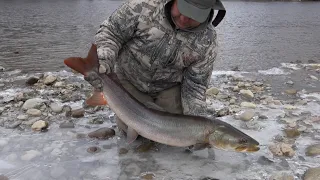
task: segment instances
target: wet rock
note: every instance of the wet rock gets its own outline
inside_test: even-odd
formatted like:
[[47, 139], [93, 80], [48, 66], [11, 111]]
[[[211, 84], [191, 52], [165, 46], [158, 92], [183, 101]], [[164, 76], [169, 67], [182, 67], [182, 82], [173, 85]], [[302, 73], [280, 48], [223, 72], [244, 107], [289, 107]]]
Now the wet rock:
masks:
[[274, 163], [273, 161], [264, 156], [260, 156], [258, 160], [257, 159], [257, 163], [261, 164], [262, 165], [270, 165]]
[[60, 124], [59, 127], [60, 128], [74, 128], [75, 126], [73, 122], [64, 122]]
[[19, 120], [17, 121], [16, 121], [6, 126], [6, 128], [13, 129], [18, 127], [18, 126], [23, 122]]
[[94, 146], [90, 147], [87, 149], [87, 152], [92, 153], [97, 153], [101, 151], [102, 150], [98, 147]]
[[265, 115], [259, 115], [259, 119], [267, 119], [269, 118]]
[[282, 102], [279, 100], [273, 100], [273, 102], [272, 100], [273, 104], [278, 105], [282, 105]]
[[34, 131], [42, 131], [48, 128], [48, 122], [41, 120], [39, 120], [35, 122], [31, 127]]
[[247, 110], [244, 112], [239, 116], [240, 120], [247, 121], [251, 120], [254, 116], [255, 114], [256, 113], [252, 110]]
[[155, 143], [151, 141], [150, 142], [146, 142], [140, 145], [136, 148], [136, 151], [141, 153], [144, 152], [148, 152], [149, 151], [154, 147]]
[[26, 82], [27, 85], [32, 85], [36, 84], [39, 80], [39, 78], [37, 77], [29, 77]]
[[235, 104], [236, 102], [236, 100], [234, 99], [230, 99], [229, 103], [231, 104]]
[[38, 151], [34, 150], [29, 150], [31, 151], [26, 151], [26, 152], [22, 157], [21, 155], [21, 160], [28, 161], [29, 161], [37, 157], [38, 155], [39, 157], [42, 153]]
[[86, 137], [87, 135], [83, 133], [78, 133], [77, 135], [76, 133], [76, 138], [79, 139], [87, 138]]
[[291, 146], [291, 145], [283, 143], [278, 143], [280, 144], [273, 144], [269, 146], [269, 149], [274, 155], [279, 156], [284, 156], [291, 157], [295, 155], [295, 153]]
[[290, 129], [285, 129], [284, 131], [286, 135], [286, 137], [291, 138], [295, 138], [299, 136], [300, 136], [300, 132], [295, 128], [288, 128]]
[[85, 111], [84, 108], [78, 108], [80, 109], [75, 109], [71, 111], [71, 116], [75, 118], [79, 118], [84, 116]]
[[237, 86], [240, 88], [244, 88], [245, 87], [245, 83], [243, 82], [238, 82]]
[[38, 109], [42, 106], [45, 101], [44, 99], [38, 98], [34, 98], [32, 99], [28, 99], [23, 105], [22, 109], [26, 110], [31, 109]]
[[290, 80], [286, 82], [286, 84], [291, 85], [295, 84], [294, 83], [294, 82]]
[[101, 128], [95, 131], [89, 133], [88, 136], [91, 138], [106, 139], [107, 139], [114, 136], [115, 134], [115, 133], [114, 129], [109, 128], [105, 127], [103, 128]]
[[263, 84], [263, 82], [257, 82], [259, 81], [252, 83], [256, 86], [262, 86]]
[[25, 121], [24, 120], [21, 124], [25, 125], [30, 126], [36, 122], [37, 121], [41, 119], [38, 117], [36, 118], [35, 118]]
[[303, 99], [304, 100], [299, 100], [296, 104], [297, 106], [301, 105], [299, 106], [304, 105], [305, 105], [309, 102], [307, 100]]
[[55, 82], [53, 86], [54, 87], [64, 87], [65, 85], [65, 83], [60, 81], [59, 82]]
[[[9, 180], [9, 178], [8, 177], [4, 175], [0, 175], [0, 180]], [[0, 67], [1, 68], [1, 65]], [[1, 69], [0, 70], [1, 72]]]
[[6, 97], [4, 97], [3, 101], [4, 103], [8, 103], [13, 101], [16, 99], [14, 97], [8, 96]]
[[318, 81], [319, 80], [316, 76], [310, 75], [309, 77], [314, 80]]
[[289, 95], [296, 95], [297, 91], [298, 90], [292, 89], [288, 89], [284, 91], [286, 92], [285, 93]]
[[87, 122], [90, 124], [103, 124], [104, 120], [102, 118], [98, 117], [96, 118], [91, 119]]
[[303, 177], [303, 180], [320, 180], [320, 167], [316, 167], [318, 168], [311, 168], [306, 171]]
[[237, 86], [234, 86], [233, 89], [234, 92], [239, 92], [240, 90], [241, 89]]
[[28, 109], [26, 112], [26, 114], [33, 116], [41, 116], [41, 112], [42, 113], [40, 110], [36, 109]]
[[306, 153], [304, 153], [308, 156], [316, 156], [320, 155], [320, 144], [314, 144], [316, 145], [311, 145], [306, 148]]
[[218, 89], [214, 87], [211, 88], [206, 91], [207, 96], [208, 95], [213, 96], [218, 94], [219, 93], [219, 89]]
[[123, 155], [128, 153], [128, 150], [125, 148], [120, 148], [118, 153], [119, 155]]
[[297, 107], [290, 105], [285, 105], [284, 108], [288, 110], [293, 110], [297, 109]]
[[279, 171], [281, 172], [277, 172], [270, 176], [269, 180], [294, 180], [294, 176], [290, 173], [292, 172], [283, 171]]
[[46, 85], [50, 85], [54, 83], [57, 79], [57, 77], [52, 75], [49, 75], [45, 78], [44, 83]]
[[240, 94], [246, 98], [251, 99], [255, 96], [254, 95], [250, 90], [240, 90]]
[[247, 102], [243, 102], [239, 105], [242, 107], [251, 108], [255, 109], [256, 107], [257, 106], [253, 103]]
[[216, 97], [216, 99], [220, 100], [224, 100], [229, 98], [229, 95], [223, 94], [218, 94]]
[[153, 180], [155, 177], [156, 176], [152, 173], [144, 173], [140, 176], [142, 180]]
[[58, 113], [62, 112], [63, 108], [63, 106], [62, 105], [55, 102], [54, 102], [50, 104], [50, 107], [53, 112]]

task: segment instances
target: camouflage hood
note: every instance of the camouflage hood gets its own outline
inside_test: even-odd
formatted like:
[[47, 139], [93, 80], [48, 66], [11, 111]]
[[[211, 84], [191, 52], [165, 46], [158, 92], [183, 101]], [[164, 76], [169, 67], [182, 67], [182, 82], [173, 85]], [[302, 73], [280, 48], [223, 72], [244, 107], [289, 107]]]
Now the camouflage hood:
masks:
[[162, 0], [131, 0], [126, 2], [110, 16], [107, 20], [103, 22], [95, 37], [100, 61], [107, 63], [113, 72], [115, 70], [114, 65], [117, 65], [116, 70], [121, 72], [136, 88], [151, 95], [181, 83], [181, 96], [183, 108], [185, 114], [200, 114], [200, 111], [205, 109], [205, 92], [209, 82], [216, 54], [216, 33], [211, 23], [213, 13], [206, 23], [200, 27], [192, 30], [181, 30], [175, 29], [172, 25], [172, 21], [168, 17], [168, 1]]

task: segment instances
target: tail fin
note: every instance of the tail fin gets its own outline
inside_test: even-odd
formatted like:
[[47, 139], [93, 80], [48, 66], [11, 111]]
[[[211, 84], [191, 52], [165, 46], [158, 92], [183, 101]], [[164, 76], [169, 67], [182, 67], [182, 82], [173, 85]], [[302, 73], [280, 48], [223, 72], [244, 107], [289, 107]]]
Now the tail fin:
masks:
[[64, 60], [64, 62], [67, 66], [76, 71], [86, 76], [89, 71], [93, 70], [93, 68], [98, 68], [98, 58], [96, 45], [92, 44], [91, 48], [90, 49], [86, 58], [76, 57], [71, 57]]

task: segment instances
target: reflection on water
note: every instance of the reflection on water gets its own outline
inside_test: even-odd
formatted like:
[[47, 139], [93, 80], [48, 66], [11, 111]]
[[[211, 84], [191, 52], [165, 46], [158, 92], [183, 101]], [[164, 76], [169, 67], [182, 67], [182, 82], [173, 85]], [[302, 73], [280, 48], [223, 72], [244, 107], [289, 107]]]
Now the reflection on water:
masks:
[[[55, 71], [65, 68], [62, 62], [64, 58], [74, 55], [85, 55], [101, 22], [106, 19], [123, 1], [93, 0], [50, 1], [30, 0], [28, 1], [0, 1], [0, 65], [11, 68], [18, 68], [27, 71]], [[320, 42], [320, 35], [318, 31], [320, 27], [319, 15], [320, 3], [316, 2], [228, 2], [224, 3], [227, 9], [226, 19], [217, 28], [220, 46], [216, 69], [228, 70], [232, 67], [238, 66], [240, 70], [249, 70], [268, 69], [277, 66], [282, 62], [293, 62], [300, 61], [304, 63], [311, 62], [319, 62], [320, 53], [318, 49]]]

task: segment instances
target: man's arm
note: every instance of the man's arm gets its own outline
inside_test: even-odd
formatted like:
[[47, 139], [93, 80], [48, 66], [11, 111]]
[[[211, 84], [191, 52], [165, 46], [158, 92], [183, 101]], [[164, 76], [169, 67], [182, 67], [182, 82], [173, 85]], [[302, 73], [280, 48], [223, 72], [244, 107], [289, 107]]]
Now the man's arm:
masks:
[[213, 69], [213, 64], [216, 58], [216, 45], [214, 42], [209, 48], [205, 54], [203, 59], [196, 62], [189, 67], [185, 72], [182, 84], [181, 93], [181, 98], [183, 110], [183, 114], [196, 115], [201, 115], [206, 116], [207, 109], [205, 92], [208, 87]]
[[100, 65], [99, 70], [100, 73], [109, 73], [113, 71], [113, 68], [119, 52], [123, 45], [131, 39], [135, 31], [138, 24], [138, 19], [141, 12], [142, 8], [139, 8], [140, 4], [139, 5], [139, 0], [135, 0], [131, 1], [128, 1], [119, 8], [106, 20], [101, 24], [99, 29], [95, 36], [95, 43], [97, 47], [98, 56]]

